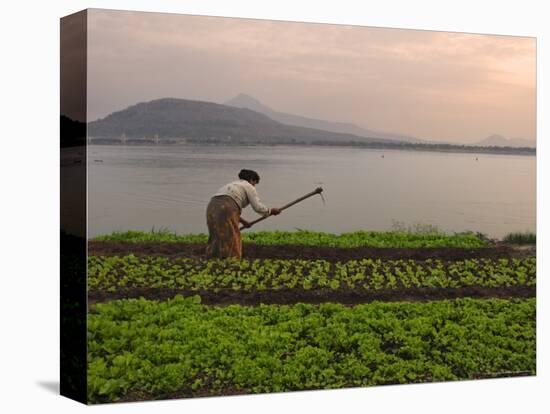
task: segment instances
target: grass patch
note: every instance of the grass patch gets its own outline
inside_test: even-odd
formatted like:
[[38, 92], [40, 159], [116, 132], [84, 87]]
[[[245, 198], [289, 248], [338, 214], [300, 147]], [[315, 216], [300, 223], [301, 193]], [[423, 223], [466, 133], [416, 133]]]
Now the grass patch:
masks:
[[208, 239], [208, 236], [204, 234], [194, 234], [178, 235], [177, 233], [166, 230], [159, 230], [157, 231], [153, 230], [150, 232], [134, 230], [128, 230], [130, 231], [118, 232], [114, 232], [110, 234], [101, 235], [91, 239], [97, 241], [122, 242], [132, 243], [155, 242], [162, 242], [173, 243], [177, 242], [188, 243], [206, 243]]
[[503, 240], [504, 242], [514, 244], [520, 244], [522, 245], [529, 244], [536, 245], [536, 234], [531, 232], [516, 232], [512, 233], [506, 235]]
[[[465, 233], [446, 234], [441, 232], [421, 232], [397, 231], [384, 232], [360, 231], [338, 234], [300, 230], [301, 231], [275, 231], [243, 232], [242, 239], [244, 243], [253, 243], [263, 245], [294, 245], [340, 247], [346, 248], [351, 247], [383, 247], [406, 248], [435, 247], [449, 247], [476, 248], [486, 246], [486, 242], [481, 234]], [[115, 232], [109, 235], [102, 235], [92, 239], [98, 241], [123, 242], [137, 243], [142, 242], [169, 242], [192, 243], [206, 243], [208, 239], [207, 234], [193, 234], [181, 235], [165, 230], [147, 232], [137, 231]]]

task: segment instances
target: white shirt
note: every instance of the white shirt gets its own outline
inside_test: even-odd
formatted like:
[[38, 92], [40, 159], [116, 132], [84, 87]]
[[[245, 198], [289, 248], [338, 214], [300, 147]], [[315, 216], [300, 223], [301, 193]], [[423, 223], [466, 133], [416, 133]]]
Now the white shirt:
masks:
[[225, 195], [230, 196], [238, 205], [242, 209], [251, 204], [252, 208], [260, 215], [265, 216], [270, 214], [270, 209], [260, 202], [258, 195], [254, 186], [247, 181], [241, 179], [222, 186], [214, 196]]

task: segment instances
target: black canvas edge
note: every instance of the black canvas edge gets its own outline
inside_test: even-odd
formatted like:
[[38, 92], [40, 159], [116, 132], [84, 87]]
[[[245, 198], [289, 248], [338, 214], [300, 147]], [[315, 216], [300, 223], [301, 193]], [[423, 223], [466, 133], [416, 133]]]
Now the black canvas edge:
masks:
[[87, 138], [87, 10], [83, 10], [60, 19], [60, 394], [82, 403], [87, 404]]

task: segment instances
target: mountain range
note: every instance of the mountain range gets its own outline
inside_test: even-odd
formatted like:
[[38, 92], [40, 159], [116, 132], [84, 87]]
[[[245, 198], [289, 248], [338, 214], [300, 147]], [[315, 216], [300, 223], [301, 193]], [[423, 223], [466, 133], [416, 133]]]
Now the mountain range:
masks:
[[[188, 99], [164, 98], [139, 103], [88, 124], [88, 135], [94, 138], [118, 139], [123, 135], [130, 139], [157, 138], [176, 140], [184, 138], [191, 142], [224, 142], [231, 143], [290, 144], [294, 143], [313, 144], [366, 144], [458, 146], [465, 145], [451, 143], [428, 141], [409, 136], [371, 130], [349, 123], [327, 121], [273, 110], [252, 96], [241, 93], [223, 104]], [[495, 134], [469, 146], [494, 147], [535, 148], [536, 142], [518, 138], [506, 138], [500, 135]]]
[[308, 144], [317, 142], [346, 143], [352, 142], [371, 143], [396, 143], [388, 139], [362, 137], [347, 133], [340, 133], [309, 127], [288, 125], [272, 119], [266, 115], [247, 108], [241, 108], [209, 102], [171, 98], [163, 98], [147, 102], [142, 102], [92, 122], [88, 126], [88, 132], [90, 137], [117, 138], [123, 135], [129, 138], [140, 138], [157, 136], [161, 138], [185, 138], [189, 140], [206, 141], [210, 140], [231, 142], [280, 143], [304, 143]]
[[246, 108], [266, 115], [270, 118], [284, 124], [317, 129], [339, 133], [350, 134], [358, 136], [379, 139], [388, 139], [396, 141], [416, 143], [429, 143], [414, 137], [372, 130], [363, 128], [351, 123], [334, 122], [300, 116], [283, 112], [276, 111], [265, 105], [258, 100], [251, 96], [241, 93], [223, 104], [240, 108]]

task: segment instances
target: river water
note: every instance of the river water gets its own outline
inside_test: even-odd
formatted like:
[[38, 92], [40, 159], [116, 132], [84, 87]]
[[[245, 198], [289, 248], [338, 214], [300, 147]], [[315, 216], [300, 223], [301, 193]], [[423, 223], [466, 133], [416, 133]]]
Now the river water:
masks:
[[[124, 146], [90, 145], [88, 155], [88, 233], [89, 237], [114, 231], [164, 229], [181, 233], [207, 233], [205, 210], [210, 197], [224, 184], [235, 179], [240, 168], [254, 169], [262, 176], [257, 191], [266, 206], [282, 206], [322, 185], [326, 203], [316, 196], [299, 203], [275, 217], [271, 217], [254, 227], [252, 231], [304, 229], [337, 233], [360, 230], [386, 230], [417, 225], [433, 225], [446, 232], [476, 231], [499, 238], [512, 231], [536, 231], [536, 156], [469, 154], [369, 149], [280, 146], [233, 147], [229, 146]], [[251, 221], [259, 216], [248, 206], [243, 212], [243, 217]]]

